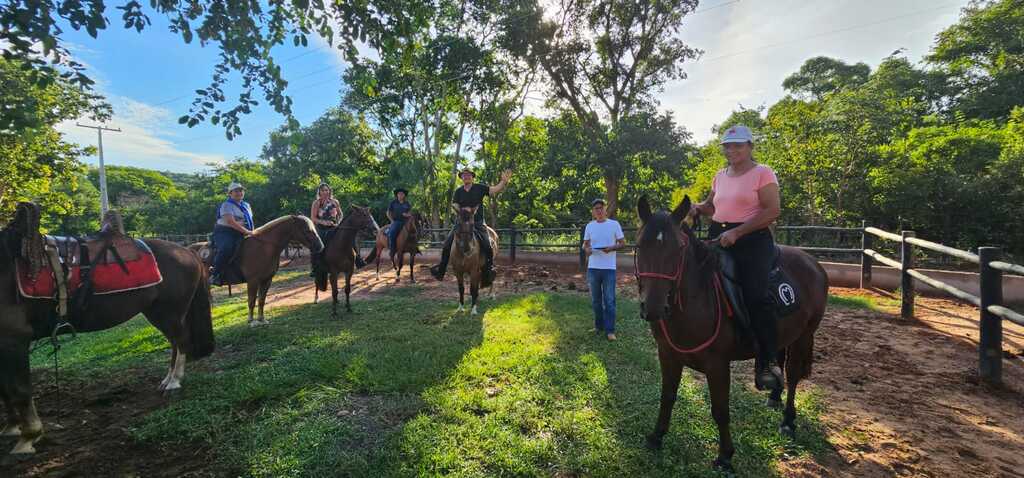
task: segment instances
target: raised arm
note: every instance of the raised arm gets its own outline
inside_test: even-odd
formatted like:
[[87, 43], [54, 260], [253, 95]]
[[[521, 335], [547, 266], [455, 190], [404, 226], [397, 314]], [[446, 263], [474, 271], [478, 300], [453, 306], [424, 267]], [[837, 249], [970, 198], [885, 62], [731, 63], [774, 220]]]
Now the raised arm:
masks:
[[489, 188], [489, 194], [493, 196], [502, 192], [506, 188], [509, 181], [512, 175], [511, 170], [504, 170], [501, 175], [501, 179], [499, 183]]

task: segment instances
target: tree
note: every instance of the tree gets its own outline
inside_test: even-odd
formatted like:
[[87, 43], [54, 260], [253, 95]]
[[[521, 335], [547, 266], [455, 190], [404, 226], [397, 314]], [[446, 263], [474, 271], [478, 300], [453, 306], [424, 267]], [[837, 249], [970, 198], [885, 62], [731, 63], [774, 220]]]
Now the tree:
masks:
[[1022, 104], [1021, 93], [1024, 89], [1024, 6], [1024, 0], [1001, 0], [997, 1], [976, 1], [965, 7], [959, 22], [939, 33], [927, 61], [948, 75], [954, 110], [969, 118], [1005, 120], [1014, 107]]
[[870, 67], [863, 63], [851, 65], [840, 60], [827, 57], [819, 56], [805, 61], [799, 71], [786, 78], [782, 84], [785, 89], [801, 97], [821, 100], [827, 95], [847, 88], [856, 87], [866, 82], [870, 74]]
[[[125, 28], [142, 32], [151, 25], [150, 15], [165, 15], [170, 22], [170, 31], [189, 44], [197, 37], [201, 45], [216, 44], [221, 52], [209, 86], [197, 91], [189, 112], [178, 121], [191, 127], [203, 121], [222, 125], [229, 140], [240, 133], [239, 116], [250, 112], [258, 89], [275, 110], [291, 119], [291, 99], [283, 93], [287, 85], [272, 52], [274, 47], [290, 41], [296, 46], [308, 44], [308, 36], [315, 33], [340, 49], [351, 59], [358, 57], [357, 42], [378, 49], [395, 48], [397, 39], [425, 26], [424, 20], [430, 12], [431, 2], [415, 0], [379, 0], [326, 2], [322, 0], [298, 0], [287, 2], [224, 2], [220, 0], [162, 1], [140, 2], [136, 0], [123, 0], [117, 7]], [[91, 100], [92, 110], [103, 114], [104, 107], [92, 93], [93, 82], [85, 72], [85, 66], [75, 61], [60, 37], [64, 23], [76, 30], [84, 29], [93, 39], [109, 26], [107, 4], [101, 0], [16, 0], [0, 4], [0, 43], [4, 43], [4, 59], [20, 61], [29, 68], [28, 78], [37, 86], [44, 87], [58, 79], [81, 88]], [[0, 110], [0, 127], [22, 128], [24, 117], [16, 112], [27, 108], [21, 103], [4, 103], [18, 106]], [[224, 89], [232, 70], [241, 75], [241, 90], [233, 105], [219, 106], [226, 101]]]
[[[33, 201], [39, 203], [48, 214], [77, 214], [82, 212], [66, 193], [76, 190], [83, 167], [76, 158], [89, 153], [93, 150], [64, 141], [63, 136], [53, 128], [58, 122], [79, 117], [88, 106], [88, 100], [74, 86], [61, 79], [42, 86], [33, 82], [30, 74], [19, 61], [0, 59], [0, 104], [4, 105], [0, 110], [17, 118], [18, 130], [0, 125], [0, 223], [7, 223], [18, 201]], [[44, 217], [43, 225], [55, 225], [58, 221]], [[56, 187], [63, 184], [64, 188]]]
[[[165, 212], [171, 201], [185, 195], [183, 191], [179, 190], [171, 180], [159, 172], [141, 168], [121, 166], [108, 166], [106, 170], [108, 191], [112, 207], [121, 213], [125, 229], [134, 233], [145, 234], [159, 232], [173, 232], [163, 230]], [[88, 177], [95, 189], [99, 187], [98, 169], [90, 168]]]
[[677, 37], [684, 17], [697, 7], [697, 0], [625, 2], [609, 0], [587, 0], [576, 2], [561, 2], [551, 16], [557, 20], [546, 19], [538, 0], [509, 0], [503, 24], [504, 29], [502, 44], [513, 55], [543, 70], [550, 87], [548, 94], [552, 101], [573, 112], [584, 133], [584, 141], [576, 147], [587, 152], [583, 157], [599, 166], [605, 187], [609, 213], [614, 215], [618, 207], [620, 189], [628, 162], [618, 152], [630, 146], [613, 145], [622, 130], [620, 123], [623, 119], [650, 116], [657, 103], [653, 96], [669, 81], [686, 78], [681, 66], [684, 61], [698, 57], [701, 52], [688, 46]]

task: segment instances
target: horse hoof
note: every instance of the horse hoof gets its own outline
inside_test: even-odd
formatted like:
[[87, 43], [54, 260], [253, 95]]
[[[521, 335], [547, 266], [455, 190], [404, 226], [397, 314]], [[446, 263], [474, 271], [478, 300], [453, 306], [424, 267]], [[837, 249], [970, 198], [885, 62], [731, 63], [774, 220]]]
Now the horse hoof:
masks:
[[9, 425], [2, 431], [0, 431], [0, 436], [7, 437], [17, 437], [21, 435], [21, 431], [20, 426], [16, 425]]
[[474, 306], [471, 311], [471, 315], [474, 316], [475, 316], [478, 314], [478, 310], [477, 307]]
[[795, 431], [795, 427], [790, 425], [781, 425], [779, 428], [779, 433], [783, 436], [791, 440], [795, 440], [796, 438]]
[[255, 321], [249, 321], [248, 324], [249, 328], [255, 328], [259, 326], [259, 324]]
[[265, 319], [261, 319], [257, 321], [258, 325], [263, 326], [269, 325], [269, 321]]
[[783, 404], [781, 400], [775, 400], [771, 398], [768, 398], [765, 403], [765, 406], [770, 409], [779, 410], [783, 409]]
[[645, 439], [645, 447], [649, 450], [653, 451], [657, 451], [661, 449], [663, 443], [661, 438], [655, 437], [652, 435], [648, 435]]
[[30, 440], [20, 439], [11, 451], [10, 454], [16, 457], [25, 457], [36, 453], [34, 446], [42, 437], [41, 435]]
[[718, 471], [723, 473], [730, 477], [735, 476], [733, 467], [730, 460], [726, 460], [722, 458], [717, 458], [713, 463], [713, 468]]

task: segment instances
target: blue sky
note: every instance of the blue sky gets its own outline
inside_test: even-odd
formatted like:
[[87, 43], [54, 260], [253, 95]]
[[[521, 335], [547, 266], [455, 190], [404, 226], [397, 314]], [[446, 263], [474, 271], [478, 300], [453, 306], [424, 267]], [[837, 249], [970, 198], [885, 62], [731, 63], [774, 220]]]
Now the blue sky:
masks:
[[[679, 37], [706, 52], [699, 61], [684, 66], [689, 78], [668, 85], [658, 98], [700, 142], [711, 138], [711, 127], [739, 106], [770, 105], [784, 95], [781, 82], [811, 56], [826, 55], [874, 66], [897, 49], [904, 48], [906, 57], [917, 62], [927, 53], [936, 33], [954, 22], [967, 0], [945, 2], [929, 0], [880, 1], [876, 0], [707, 0], [685, 23]], [[191, 129], [177, 123], [176, 118], [187, 112], [194, 90], [208, 84], [218, 53], [214, 46], [187, 45], [168, 30], [166, 20], [153, 16], [153, 25], [141, 34], [121, 28], [116, 9], [108, 11], [112, 25], [95, 40], [86, 34], [68, 29], [64, 36], [77, 59], [88, 65], [90, 74], [115, 108], [115, 117], [107, 124], [124, 132], [104, 134], [105, 163], [190, 173], [237, 156], [256, 158], [269, 132], [283, 122], [283, 118], [263, 104], [242, 120], [243, 136], [228, 142], [220, 127], [203, 123]], [[322, 41], [314, 38], [305, 49], [285, 45], [275, 52], [289, 86], [295, 117], [305, 125], [338, 102], [345, 61]], [[95, 145], [96, 131], [74, 127], [74, 121], [58, 126], [72, 141]], [[531, 101], [529, 111], [543, 116], [540, 101]]]

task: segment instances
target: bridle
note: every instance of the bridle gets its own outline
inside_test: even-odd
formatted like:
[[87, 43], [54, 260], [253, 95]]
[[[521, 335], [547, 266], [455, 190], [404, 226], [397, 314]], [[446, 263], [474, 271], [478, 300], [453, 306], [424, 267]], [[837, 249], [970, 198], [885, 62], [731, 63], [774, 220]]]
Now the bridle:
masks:
[[[689, 235], [684, 234], [677, 236], [680, 240], [680, 259], [674, 273], [670, 274], [640, 271], [638, 259], [638, 254], [634, 254], [634, 273], [637, 280], [638, 288], [642, 292], [640, 278], [644, 277], [654, 279], [670, 281], [672, 287], [669, 292], [669, 299], [674, 293], [675, 301], [669, 300], [668, 303], [674, 303], [680, 312], [685, 311], [683, 299], [684, 293], [684, 275], [686, 267], [686, 251], [689, 246]], [[723, 303], [726, 314], [731, 317], [732, 311], [723, 291], [720, 274], [716, 272], [712, 277], [715, 298], [716, 312], [716, 323], [714, 333], [702, 343], [690, 349], [681, 348], [672, 341], [665, 322], [667, 317], [672, 315], [666, 311], [665, 317], [658, 319], [657, 321], [667, 344], [677, 353], [690, 354], [701, 352], [711, 346], [717, 339], [720, 334], [723, 316]], [[641, 315], [645, 314], [644, 308], [641, 306]]]

